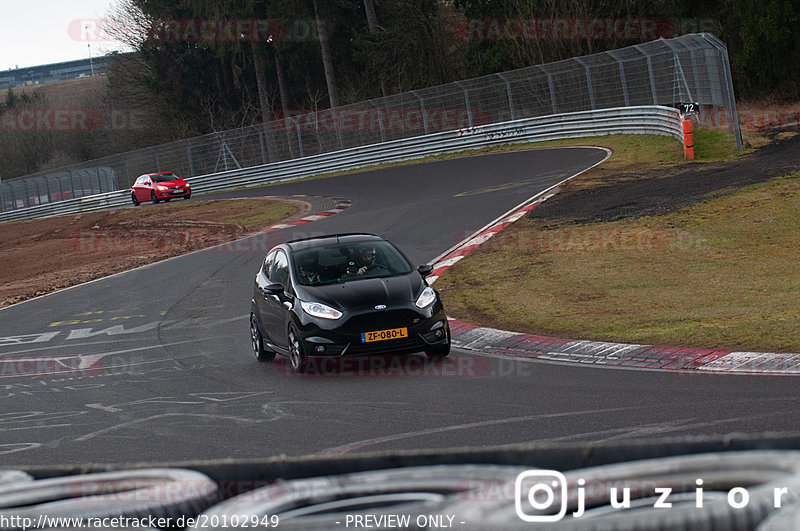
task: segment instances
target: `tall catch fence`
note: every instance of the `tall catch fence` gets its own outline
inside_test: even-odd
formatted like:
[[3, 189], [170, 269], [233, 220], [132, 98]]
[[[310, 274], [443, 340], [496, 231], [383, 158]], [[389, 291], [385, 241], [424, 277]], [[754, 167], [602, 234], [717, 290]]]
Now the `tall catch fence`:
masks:
[[[703, 33], [653, 41], [615, 50], [417, 90], [331, 109], [289, 115], [258, 125], [219, 132], [115, 155], [0, 183], [0, 212], [66, 199], [63, 189], [86, 190], [77, 184], [85, 174], [97, 173], [116, 177], [102, 182], [120, 189], [128, 188], [140, 174], [161, 171], [171, 171], [187, 178], [260, 165], [444, 131], [465, 129], [526, 118], [618, 107], [652, 105], [673, 106], [691, 102], [699, 104], [700, 125], [719, 125], [722, 114], [740, 149], [741, 139], [726, 46], [711, 34]], [[101, 187], [101, 193], [114, 190]]]

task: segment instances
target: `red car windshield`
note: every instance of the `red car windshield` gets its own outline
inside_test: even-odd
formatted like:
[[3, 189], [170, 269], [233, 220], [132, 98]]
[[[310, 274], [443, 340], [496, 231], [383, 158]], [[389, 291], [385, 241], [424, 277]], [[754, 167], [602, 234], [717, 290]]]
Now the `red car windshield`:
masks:
[[163, 174], [151, 175], [151, 178], [154, 183], [169, 182], [171, 181], [182, 180], [179, 176], [169, 173], [171, 174]]

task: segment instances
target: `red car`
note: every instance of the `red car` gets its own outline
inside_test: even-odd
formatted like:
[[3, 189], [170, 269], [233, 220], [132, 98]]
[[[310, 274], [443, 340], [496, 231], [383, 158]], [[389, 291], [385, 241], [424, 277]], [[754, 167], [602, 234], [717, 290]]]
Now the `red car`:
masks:
[[167, 202], [174, 198], [181, 197], [188, 200], [191, 196], [191, 188], [189, 184], [180, 177], [170, 172], [162, 172], [142, 175], [135, 181], [131, 189], [131, 201], [137, 207], [141, 202], [152, 201], [153, 205], [163, 201]]

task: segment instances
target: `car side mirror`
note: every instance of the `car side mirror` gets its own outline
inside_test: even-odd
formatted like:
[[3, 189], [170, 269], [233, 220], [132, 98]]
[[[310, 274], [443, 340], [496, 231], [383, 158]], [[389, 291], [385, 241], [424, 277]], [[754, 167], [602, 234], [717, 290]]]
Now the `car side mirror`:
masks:
[[433, 265], [427, 264], [422, 265], [418, 266], [417, 270], [423, 277], [427, 277], [428, 276], [432, 273], [434, 269]]
[[280, 294], [284, 292], [284, 286], [279, 283], [272, 283], [265, 286], [264, 291], [265, 293], [275, 295]]

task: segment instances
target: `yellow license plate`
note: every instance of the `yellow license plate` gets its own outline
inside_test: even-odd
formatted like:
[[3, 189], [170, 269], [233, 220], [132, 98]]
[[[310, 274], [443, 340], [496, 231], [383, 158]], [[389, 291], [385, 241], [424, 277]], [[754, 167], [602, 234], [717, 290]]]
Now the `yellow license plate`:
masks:
[[376, 331], [365, 332], [361, 334], [361, 339], [362, 343], [388, 340], [404, 338], [408, 337], [407, 327]]

